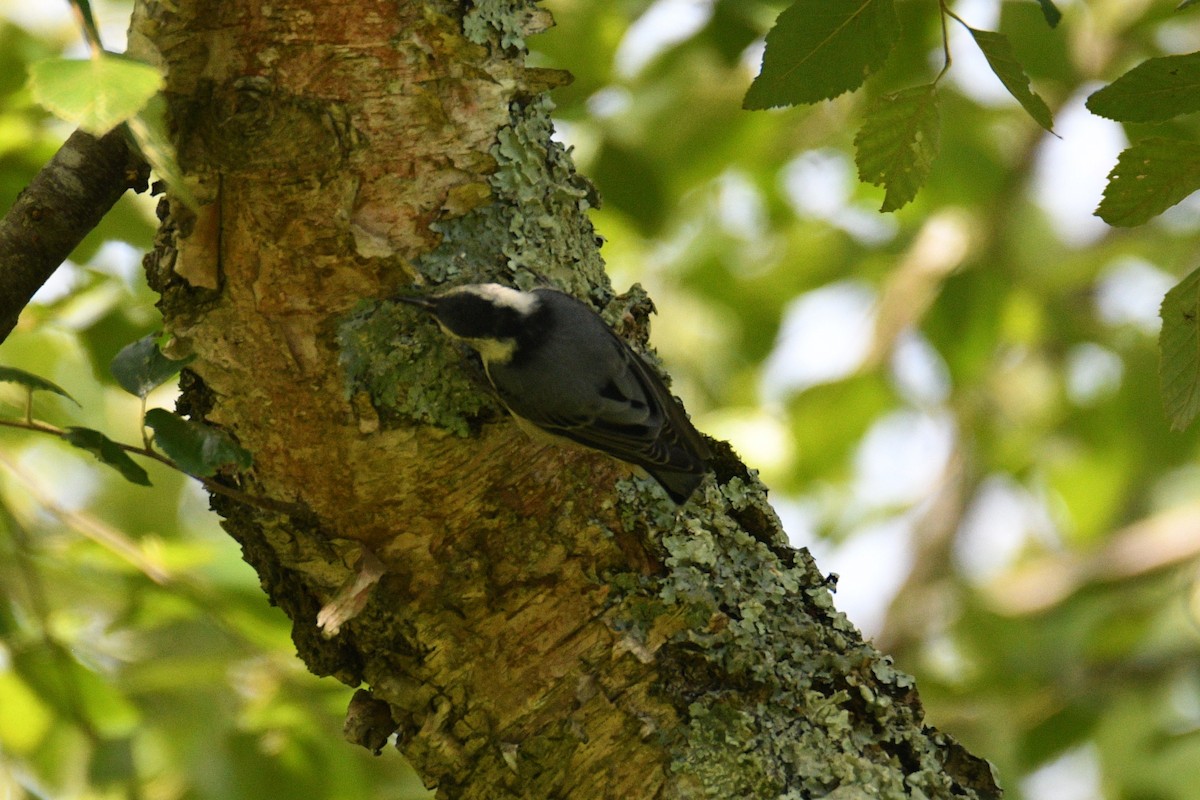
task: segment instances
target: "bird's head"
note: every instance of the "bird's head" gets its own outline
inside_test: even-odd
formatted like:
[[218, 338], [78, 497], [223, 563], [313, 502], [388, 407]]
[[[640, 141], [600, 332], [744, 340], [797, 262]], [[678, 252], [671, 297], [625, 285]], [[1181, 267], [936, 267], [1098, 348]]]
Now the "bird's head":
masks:
[[398, 301], [422, 308], [431, 314], [447, 334], [463, 341], [478, 350], [486, 363], [508, 363], [518, 343], [528, 333], [530, 321], [542, 302], [537, 295], [492, 283], [466, 285], [428, 296], [399, 296]]

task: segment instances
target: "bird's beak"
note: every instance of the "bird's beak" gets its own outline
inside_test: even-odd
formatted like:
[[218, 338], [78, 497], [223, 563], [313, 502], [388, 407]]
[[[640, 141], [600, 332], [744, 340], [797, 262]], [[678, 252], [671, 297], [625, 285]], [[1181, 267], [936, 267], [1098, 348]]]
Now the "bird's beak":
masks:
[[434, 300], [430, 297], [418, 295], [400, 295], [393, 298], [400, 302], [415, 306], [430, 312], [434, 311], [436, 307]]

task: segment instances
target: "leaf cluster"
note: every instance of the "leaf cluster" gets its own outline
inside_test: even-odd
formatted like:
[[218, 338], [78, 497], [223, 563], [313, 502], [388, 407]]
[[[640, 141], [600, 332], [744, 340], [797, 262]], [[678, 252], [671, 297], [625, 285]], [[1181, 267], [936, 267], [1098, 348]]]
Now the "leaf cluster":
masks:
[[[146, 438], [143, 447], [118, 443], [99, 431], [84, 427], [72, 426], [60, 431], [49, 425], [34, 421], [32, 416], [33, 394], [39, 391], [49, 392], [74, 400], [65, 390], [44, 378], [16, 368], [0, 366], [0, 382], [16, 383], [26, 389], [25, 420], [21, 422], [0, 420], [0, 424], [57, 435], [68, 444], [91, 453], [102, 463], [115, 469], [129, 482], [146, 486], [152, 485], [147, 472], [129, 456], [133, 453], [154, 458], [192, 476], [206, 478], [227, 467], [245, 470], [251, 466], [251, 456], [225, 432], [208, 424], [189, 420], [164, 409], [145, 410], [145, 400], [151, 391], [177, 375], [193, 358], [172, 359], [162, 353], [155, 335], [149, 335], [122, 348], [113, 359], [111, 366], [112, 374], [122, 388], [143, 400], [142, 426], [154, 430], [154, 439]], [[156, 454], [153, 447], [156, 443], [166, 454], [165, 458]]]
[[[767, 36], [761, 71], [746, 93], [743, 104], [746, 109], [761, 109], [826, 100], [855, 89], [884, 66], [901, 33], [893, 0], [798, 0], [781, 14]], [[1030, 88], [1029, 79], [1005, 34], [972, 28], [941, 2], [945, 67], [930, 83], [882, 95], [867, 112], [854, 144], [860, 179], [887, 190], [881, 211], [895, 211], [910, 202], [924, 183], [940, 148], [938, 83], [950, 65], [950, 52], [945, 30], [947, 16], [966, 27], [1001, 83], [1039, 125], [1052, 133], [1053, 117], [1044, 100]], [[1047, 22], [1054, 27], [1062, 16], [1050, 0], [1040, 0]]]

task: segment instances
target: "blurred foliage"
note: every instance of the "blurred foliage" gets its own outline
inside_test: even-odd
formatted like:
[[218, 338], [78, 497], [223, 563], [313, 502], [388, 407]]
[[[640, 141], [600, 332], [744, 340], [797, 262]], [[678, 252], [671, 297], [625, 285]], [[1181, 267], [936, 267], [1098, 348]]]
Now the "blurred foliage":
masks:
[[[747, 0], [552, 0], [558, 27], [531, 40], [535, 64], [572, 70], [576, 82], [554, 92], [559, 132], [606, 202], [594, 217], [617, 288], [641, 280], [659, 305], [654, 338], [700, 428], [732, 442], [763, 475], [794, 540], [841, 574], [841, 603], [918, 680], [929, 721], [993, 762], [1011, 798], [1193, 798], [1200, 776], [1200, 481], [1194, 433], [1171, 433], [1159, 396], [1156, 310], [1166, 291], [1200, 264], [1200, 204], [1194, 196], [1140, 228], [1108, 229], [1091, 216], [1120, 148], [1153, 135], [1200, 141], [1193, 115], [1156, 126], [1101, 120], [1082, 108], [1087, 95], [1148, 59], [1200, 50], [1199, 10], [1160, 0], [1059, 1], [1062, 20], [1050, 30], [1042, 2], [965, 0], [951, 6], [972, 28], [1002, 32], [1053, 115], [1061, 141], [1041, 129], [951, 31], [954, 64], [939, 86], [941, 148], [922, 191], [897, 214], [879, 215], [884, 190], [857, 181], [853, 140], [867, 110], [888, 94], [926, 82], [942, 65], [938, 2], [898, 2], [899, 35], [885, 69], [857, 92], [804, 108], [741, 111], [768, 30], [786, 4]], [[415, 798], [419, 786], [391, 752], [379, 760], [341, 741], [341, 718], [351, 690], [307, 675], [294, 658], [284, 615], [268, 608], [252, 572], [217, 527], [193, 481], [148, 463], [154, 489], [135, 488], [58, 441], [0, 429], [0, 786], [12, 796], [197, 798], [274, 796]], [[93, 426], [123, 441], [138, 441], [138, 402], [115, 386], [106, 365], [122, 346], [155, 330], [154, 300], [138, 270], [139, 251], [151, 246], [152, 218], [145, 199], [125, 199], [59, 274], [0, 352], [0, 362], [53, 380], [82, 404], [39, 392], [35, 411], [52, 424]], [[34, 106], [21, 77], [30, 61], [59, 55], [74, 35], [65, 9], [60, 28], [0, 27], [0, 208], [24, 186], [67, 133]], [[6, 415], [19, 416], [24, 392], [0, 385]], [[169, 407], [171, 397], [158, 389], [150, 404]]]

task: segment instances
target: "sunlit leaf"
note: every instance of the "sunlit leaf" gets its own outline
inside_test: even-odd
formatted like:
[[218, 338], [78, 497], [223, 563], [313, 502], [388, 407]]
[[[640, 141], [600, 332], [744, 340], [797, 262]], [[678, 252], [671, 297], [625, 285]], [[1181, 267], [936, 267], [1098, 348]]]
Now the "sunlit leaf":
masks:
[[967, 28], [985, 56], [991, 68], [1009, 92], [1040, 126], [1050, 131], [1054, 128], [1052, 115], [1042, 98], [1030, 89], [1029, 78], [1016, 56], [1007, 37], [1001, 33]]
[[911, 201], [925, 181], [940, 147], [940, 122], [937, 91], [934, 85], [923, 85], [880, 97], [866, 114], [863, 125], [855, 139], [856, 159], [860, 179], [887, 189], [881, 210], [886, 212], [896, 210]]
[[1161, 121], [1200, 110], [1200, 52], [1151, 59], [1140, 64], [1088, 98], [1086, 105], [1094, 114], [1116, 120], [1135, 122]]
[[1095, 213], [1111, 226], [1132, 226], [1142, 224], [1200, 189], [1200, 144], [1190, 141], [1154, 137], [1143, 140], [1122, 152], [1116, 165], [1110, 173], [1103, 198]]
[[252, 462], [250, 453], [238, 445], [224, 432], [214, 427], [198, 422], [187, 420], [174, 413], [161, 409], [152, 409], [146, 413], [146, 423], [155, 433], [154, 441], [182, 470], [192, 475], [204, 477], [212, 475], [222, 467], [230, 465], [243, 469], [248, 468]]
[[111, 374], [125, 390], [139, 397], [145, 397], [151, 391], [174, 376], [185, 366], [193, 360], [194, 356], [179, 360], [171, 359], [163, 355], [158, 345], [156, 335], [151, 334], [124, 347], [113, 359], [110, 366]]
[[141, 467], [116, 443], [97, 430], [81, 427], [69, 427], [61, 437], [70, 444], [93, 454], [103, 463], [112, 467], [128, 480], [133, 483], [147, 486], [151, 485], [147, 472]]
[[766, 38], [766, 47], [761, 71], [744, 97], [743, 106], [748, 109], [763, 109], [787, 105], [811, 103], [834, 97], [860, 86], [867, 77], [883, 65], [898, 37], [899, 31], [893, 0], [798, 0], [781, 14]]
[[0, 743], [10, 753], [24, 754], [34, 751], [53, 722], [51, 711], [31, 687], [12, 670], [0, 671], [0, 707], [5, 708], [5, 713], [0, 715]]
[[129, 129], [143, 156], [160, 178], [165, 181], [172, 194], [193, 210], [198, 208], [198, 202], [185, 181], [166, 128], [166, 100], [157, 93], [137, 115], [128, 120]]
[[95, 135], [102, 135], [137, 114], [164, 85], [163, 78], [154, 67], [116, 55], [104, 53], [97, 57], [81, 60], [54, 58], [36, 62], [30, 66], [30, 89], [35, 100], [53, 114]]
[[50, 381], [34, 374], [12, 367], [0, 366], [0, 382], [8, 382], [20, 384], [31, 391], [48, 391], [66, 398], [79, 405], [67, 392], [57, 385]]
[[1182, 430], [1188, 426], [1200, 411], [1200, 269], [1196, 269], [1165, 295], [1161, 308], [1162, 326], [1159, 339], [1160, 353], [1160, 379], [1164, 408], [1174, 430]]

